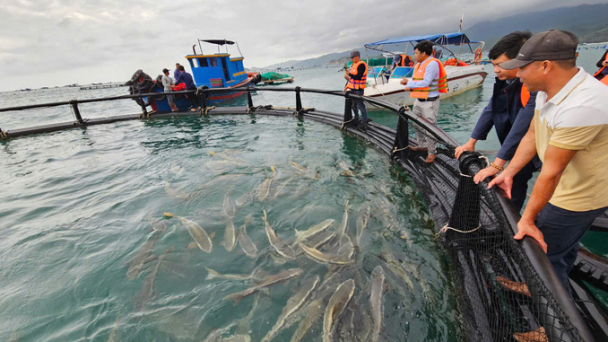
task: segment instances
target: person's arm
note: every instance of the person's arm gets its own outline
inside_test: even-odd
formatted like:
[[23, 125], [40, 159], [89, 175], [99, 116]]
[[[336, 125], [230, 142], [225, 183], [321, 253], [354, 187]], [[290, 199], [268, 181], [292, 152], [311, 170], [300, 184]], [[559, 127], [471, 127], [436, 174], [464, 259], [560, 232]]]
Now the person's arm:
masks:
[[490, 98], [487, 106], [483, 109], [481, 114], [477, 122], [469, 140], [466, 144], [460, 146], [455, 149], [455, 156], [457, 160], [463, 152], [468, 151], [475, 151], [475, 145], [478, 140], [485, 140], [488, 134], [494, 125], [492, 111], [492, 98]]
[[526, 134], [520, 143], [513, 158], [506, 169], [488, 184], [488, 189], [496, 185], [503, 190], [508, 198], [511, 199], [511, 190], [513, 182], [513, 177], [529, 162], [533, 159], [537, 152], [535, 138], [534, 121], [532, 121]]
[[520, 109], [516, 117], [512, 127], [508, 134], [499, 151], [497, 157], [504, 160], [508, 160], [512, 159], [520, 142], [523, 138], [528, 130], [531, 122], [534, 116], [536, 96], [537, 92], [532, 92], [526, 106]]
[[176, 85], [183, 82], [182, 79], [182, 74], [180, 73], [177, 77], [175, 81], [175, 83]]
[[430, 86], [434, 79], [438, 79], [439, 71], [439, 67], [437, 63], [430, 62], [427, 66], [425, 72], [423, 80], [415, 81], [407, 81], [407, 88], [424, 88]]

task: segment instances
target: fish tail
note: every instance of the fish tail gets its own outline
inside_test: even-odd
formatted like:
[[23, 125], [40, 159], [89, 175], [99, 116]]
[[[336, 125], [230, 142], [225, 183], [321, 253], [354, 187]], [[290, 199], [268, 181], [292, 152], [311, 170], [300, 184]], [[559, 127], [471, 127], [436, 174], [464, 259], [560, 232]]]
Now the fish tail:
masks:
[[245, 297], [243, 294], [239, 293], [234, 293], [236, 294], [232, 294], [225, 297], [225, 299], [232, 299], [234, 302], [234, 306], [237, 306], [241, 300], [245, 298]]
[[212, 269], [207, 267], [205, 267], [208, 272], [208, 274], [206, 278], [206, 280], [210, 280], [212, 279], [219, 278], [219, 273]]

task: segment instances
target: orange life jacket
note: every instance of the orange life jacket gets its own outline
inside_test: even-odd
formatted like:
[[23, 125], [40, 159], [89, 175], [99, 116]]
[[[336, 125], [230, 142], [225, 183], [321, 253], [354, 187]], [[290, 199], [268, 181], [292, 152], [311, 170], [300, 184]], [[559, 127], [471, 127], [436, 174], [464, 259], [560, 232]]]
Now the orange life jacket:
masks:
[[[404, 54], [400, 54], [401, 58], [400, 65], [398, 65], [402, 67], [407, 66], [409, 66], [409, 67], [413, 66], [413, 62], [409, 56]], [[406, 59], [410, 61], [407, 64], [405, 63]]]
[[524, 107], [526, 106], [530, 98], [530, 93], [525, 85], [522, 85], [520, 96], [522, 105]]
[[366, 85], [367, 76], [368, 70], [367, 65], [364, 61], [360, 61], [356, 63], [352, 63], [349, 73], [357, 75], [358, 73], [358, 68], [361, 63], [365, 66], [365, 70], [361, 80], [355, 80], [350, 77], [346, 86], [346, 89], [365, 89]]
[[[602, 73], [602, 72], [605, 68], [603, 65], [593, 76], [595, 77]], [[608, 54], [606, 54], [605, 61], [608, 61]], [[608, 77], [604, 77], [602, 80], [606, 78]], [[602, 83], [604, 83], [603, 81]]]
[[442, 63], [438, 59], [430, 57], [422, 63], [417, 63], [414, 69], [413, 78], [411, 78], [415, 81], [419, 81], [424, 79], [426, 68], [430, 62], [434, 61], [438, 63], [439, 69], [439, 75], [438, 79], [434, 79], [433, 82], [438, 82], [437, 86], [431, 89], [430, 86], [423, 88], [415, 88], [411, 89], [410, 97], [415, 98], [419, 98], [426, 99], [431, 91], [439, 91], [439, 93], [448, 93], [447, 74]]

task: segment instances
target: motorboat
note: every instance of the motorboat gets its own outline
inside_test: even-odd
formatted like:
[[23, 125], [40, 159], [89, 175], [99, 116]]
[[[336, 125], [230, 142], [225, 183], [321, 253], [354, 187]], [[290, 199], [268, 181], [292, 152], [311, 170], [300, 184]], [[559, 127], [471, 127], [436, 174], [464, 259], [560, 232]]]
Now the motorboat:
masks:
[[[455, 33], [415, 36], [387, 39], [365, 45], [366, 55], [369, 50], [380, 51], [387, 61], [385, 66], [370, 67], [364, 95], [369, 97], [378, 98], [402, 106], [412, 105], [415, 99], [410, 97], [410, 93], [404, 90], [405, 86], [399, 84], [404, 77], [411, 80], [414, 70], [414, 66], [401, 66], [393, 68], [388, 62], [396, 55], [404, 54], [402, 52], [388, 51], [387, 49], [398, 44], [404, 44], [411, 47], [412, 52], [416, 43], [426, 40], [432, 41], [435, 45], [433, 55], [443, 62], [447, 74], [448, 92], [440, 94], [440, 98], [447, 98], [481, 86], [488, 74], [481, 62], [481, 52], [485, 43], [481, 41], [472, 41], [462, 32]], [[471, 53], [462, 51], [464, 47], [468, 47]], [[457, 53], [453, 51], [455, 47], [459, 49]], [[463, 56], [471, 58], [463, 61]], [[474, 45], [478, 47], [473, 50]]]

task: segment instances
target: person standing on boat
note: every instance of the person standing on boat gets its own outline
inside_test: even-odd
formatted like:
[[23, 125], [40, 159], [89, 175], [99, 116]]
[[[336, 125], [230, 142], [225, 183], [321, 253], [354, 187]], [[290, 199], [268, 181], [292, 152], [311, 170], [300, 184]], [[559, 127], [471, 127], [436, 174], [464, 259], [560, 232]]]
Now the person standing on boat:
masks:
[[608, 50], [607, 50], [600, 59], [597, 63], [596, 65], [599, 69], [593, 76], [600, 81], [605, 84], [608, 85], [608, 78], [605, 76], [608, 75]]
[[[186, 90], [192, 90], [196, 91], [197, 89], [192, 76], [186, 72], [184, 67], [180, 65], [178, 69], [180, 73], [175, 81], [175, 84], [184, 83], [186, 87]], [[195, 94], [186, 94], [191, 106], [189, 110], [194, 111], [201, 108], [198, 105], [198, 101]]]
[[[516, 31], [501, 38], [489, 52], [489, 57], [493, 65], [496, 77], [493, 94], [480, 116], [468, 142], [455, 150], [455, 156], [458, 160], [464, 151], [474, 151], [477, 140], [485, 140], [493, 127], [497, 133], [501, 146], [496, 158], [488, 167], [478, 172], [474, 179], [477, 183], [491, 176], [498, 174], [513, 157], [520, 142], [528, 130], [534, 114], [536, 93], [530, 93], [517, 76], [518, 69], [505, 70], [500, 67], [501, 63], [508, 61], [516, 57], [523, 45], [533, 35], [528, 31]], [[542, 164], [536, 156], [514, 178], [511, 201], [519, 212], [525, 202], [528, 186], [528, 182], [532, 177], [534, 172], [538, 171]]]
[[[367, 64], [363, 61], [360, 60], [360, 52], [355, 50], [351, 52], [350, 56], [352, 61], [352, 64], [350, 70], [345, 70], [344, 78], [348, 81], [346, 86], [345, 91], [350, 91], [351, 94], [356, 95], [363, 96], [367, 80]], [[352, 110], [354, 114], [354, 120], [348, 123], [353, 126], [360, 126], [361, 128], [365, 128], [368, 121], [366, 108], [363, 100], [353, 98], [352, 101], [353, 105]], [[359, 121], [359, 115], [358, 111], [361, 111], [362, 121]]]
[[572, 269], [579, 249], [579, 242], [594, 220], [608, 209], [608, 108], [608, 88], [576, 65], [578, 38], [570, 32], [551, 30], [533, 35], [523, 46], [515, 59], [502, 63], [501, 68], [511, 70], [519, 68], [517, 75], [530, 91], [537, 91], [535, 114], [528, 130], [507, 168], [490, 183], [487, 187], [497, 186], [506, 192], [507, 197], [511, 198], [514, 176], [521, 170], [538, 154], [543, 165], [526, 208], [518, 224], [518, 232], [514, 239], [521, 239], [526, 235], [532, 237], [540, 244], [565, 288], [570, 290], [568, 275]]
[[[433, 42], [426, 40], [417, 44], [414, 49], [414, 58], [417, 63], [414, 68], [414, 72], [412, 80], [402, 79], [401, 84], [407, 86], [404, 91], [411, 91], [410, 96], [416, 99], [413, 106], [413, 112], [436, 125], [440, 102], [439, 99], [439, 93], [447, 93], [447, 75], [442, 63], [437, 59], [432, 57], [433, 51]], [[426, 159], [426, 163], [433, 163], [436, 157], [437, 142], [420, 126], [413, 124], [418, 138], [418, 147], [410, 147], [414, 151], [428, 151], [428, 155]]]
[[178, 63], [176, 63], [176, 67], [174, 71], [174, 80], [178, 80], [176, 79], [178, 78], [180, 74], [179, 67], [182, 66]]
[[[171, 85], [175, 84], [174, 80], [169, 76], [169, 70], [166, 68], [163, 69], [162, 83], [164, 92], [171, 92], [172, 90]], [[173, 112], [179, 111], [178, 110], [175, 104], [175, 99], [174, 95], [170, 94], [166, 95], [168, 103], [171, 108]]]

